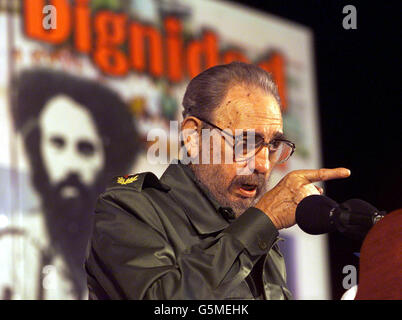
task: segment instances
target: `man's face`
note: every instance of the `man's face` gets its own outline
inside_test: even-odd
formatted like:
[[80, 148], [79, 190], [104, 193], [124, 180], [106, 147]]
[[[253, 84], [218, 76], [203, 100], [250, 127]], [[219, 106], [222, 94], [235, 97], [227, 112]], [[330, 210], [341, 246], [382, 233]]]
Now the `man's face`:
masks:
[[[192, 166], [197, 177], [209, 190], [221, 205], [232, 207], [237, 217], [258, 201], [267, 190], [267, 184], [273, 165], [269, 160], [269, 150], [264, 146], [254, 157], [247, 161], [224, 164], [224, 154], [221, 155], [222, 163], [216, 164], [202, 164]], [[236, 85], [229, 89], [225, 98], [212, 117], [214, 124], [223, 129], [230, 129], [234, 134], [236, 129], [245, 130], [251, 129], [264, 138], [267, 143], [283, 133], [283, 123], [279, 104], [274, 97], [261, 89], [242, 85]], [[210, 143], [211, 153], [218, 152], [223, 152], [224, 148], [230, 148], [229, 144], [222, 138], [221, 150], [212, 150], [214, 144]], [[252, 172], [247, 175], [239, 175], [239, 172]]]
[[58, 188], [58, 196], [64, 199], [78, 199], [82, 188], [91, 188], [95, 182], [99, 171], [103, 169], [105, 160], [102, 142], [98, 135], [95, 124], [89, 111], [67, 96], [59, 95], [49, 100], [45, 106], [39, 118], [39, 124], [41, 135], [41, 139], [40, 150], [46, 172], [49, 178], [49, 182], [52, 188]]

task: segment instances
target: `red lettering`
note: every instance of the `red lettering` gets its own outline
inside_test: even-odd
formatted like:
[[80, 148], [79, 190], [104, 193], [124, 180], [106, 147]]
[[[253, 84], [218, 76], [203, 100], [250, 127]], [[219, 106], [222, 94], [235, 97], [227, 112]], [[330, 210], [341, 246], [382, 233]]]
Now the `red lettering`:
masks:
[[128, 71], [129, 67], [128, 59], [123, 51], [118, 48], [124, 43], [126, 36], [125, 29], [126, 31], [126, 22], [127, 16], [124, 14], [118, 14], [104, 11], [98, 13], [95, 18], [94, 25], [95, 31], [97, 38], [96, 43], [96, 47], [93, 54], [94, 59], [101, 69], [105, 73], [117, 76], [125, 75]]
[[170, 81], [174, 82], [178, 82], [182, 80], [183, 73], [182, 70], [182, 52], [181, 25], [180, 21], [176, 18], [172, 17], [165, 18], [166, 40], [167, 62], [167, 74]]
[[[165, 75], [172, 83], [178, 83], [184, 79], [184, 67], [186, 67], [186, 72], [191, 79], [204, 70], [216, 65], [221, 62], [226, 64], [235, 61], [250, 63], [248, 57], [239, 50], [231, 49], [222, 52], [220, 61], [218, 49], [218, 36], [212, 31], [204, 31], [201, 38], [189, 42], [185, 53], [183, 49], [182, 28], [181, 21], [175, 17], [167, 17], [164, 21], [165, 32], [163, 33], [156, 27], [142, 24], [138, 22], [130, 22], [129, 27], [127, 15], [108, 11], [101, 11], [96, 14], [92, 25], [91, 18], [90, 0], [75, 0], [75, 7], [70, 6], [70, 0], [24, 0], [23, 4], [24, 12], [24, 29], [27, 36], [40, 41], [56, 44], [66, 42], [71, 33], [72, 26], [74, 26], [74, 46], [77, 51], [88, 54], [92, 53], [95, 64], [105, 73], [114, 76], [121, 76], [127, 74], [130, 68], [138, 72], [146, 72], [155, 77], [161, 77]], [[287, 109], [287, 97], [285, 71], [285, 57], [278, 52], [274, 52], [268, 58], [256, 63], [261, 68], [271, 73], [278, 86], [279, 94], [282, 102], [283, 112]], [[43, 7], [48, 4], [55, 6], [57, 11], [57, 28], [48, 30], [43, 27]], [[128, 45], [129, 55], [122, 49]], [[92, 39], [92, 26], [94, 30], [95, 39]]]
[[277, 53], [270, 54], [269, 60], [262, 61], [258, 63], [258, 66], [267, 71], [272, 73], [273, 79], [278, 87], [279, 94], [282, 104], [283, 112], [285, 112], [287, 108], [287, 101], [286, 96], [287, 94], [286, 89], [285, 66], [285, 62], [284, 58], [281, 54]]
[[[154, 76], [160, 77], [163, 73], [163, 55], [162, 40], [160, 32], [156, 28], [149, 26], [142, 26], [141, 24], [133, 22], [130, 26], [130, 51], [131, 63], [134, 69], [138, 71], [145, 71], [146, 67], [146, 62], [145, 53], [149, 53], [149, 72]], [[145, 39], [148, 39], [148, 50], [146, 50], [145, 43]]]
[[214, 33], [210, 31], [206, 31], [203, 35], [203, 41], [195, 40], [190, 43], [187, 47], [187, 70], [190, 78], [194, 77], [204, 70], [218, 64], [218, 57], [217, 38]]
[[90, 33], [91, 28], [90, 21], [90, 9], [88, 5], [89, 0], [76, 0], [77, 5], [74, 11], [75, 21], [75, 47], [77, 51], [84, 53], [89, 53], [91, 49], [91, 31]]

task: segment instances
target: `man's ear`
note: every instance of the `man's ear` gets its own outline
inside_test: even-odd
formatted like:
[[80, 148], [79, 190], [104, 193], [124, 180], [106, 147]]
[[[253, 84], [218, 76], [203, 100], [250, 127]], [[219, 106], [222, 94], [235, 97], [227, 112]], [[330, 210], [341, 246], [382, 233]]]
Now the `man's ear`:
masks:
[[184, 119], [181, 125], [181, 130], [182, 140], [188, 157], [194, 159], [199, 157], [200, 151], [200, 137], [202, 122], [198, 119], [192, 116], [189, 116]]

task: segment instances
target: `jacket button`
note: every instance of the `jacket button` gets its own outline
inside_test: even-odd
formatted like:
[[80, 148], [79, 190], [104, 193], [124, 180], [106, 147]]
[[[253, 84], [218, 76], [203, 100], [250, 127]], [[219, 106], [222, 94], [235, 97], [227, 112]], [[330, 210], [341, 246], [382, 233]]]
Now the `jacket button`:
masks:
[[227, 207], [221, 207], [219, 210], [223, 216], [227, 219], [235, 219], [235, 215], [232, 209], [233, 208]]
[[259, 248], [263, 250], [266, 250], [268, 247], [267, 243], [264, 241], [260, 239], [258, 241]]

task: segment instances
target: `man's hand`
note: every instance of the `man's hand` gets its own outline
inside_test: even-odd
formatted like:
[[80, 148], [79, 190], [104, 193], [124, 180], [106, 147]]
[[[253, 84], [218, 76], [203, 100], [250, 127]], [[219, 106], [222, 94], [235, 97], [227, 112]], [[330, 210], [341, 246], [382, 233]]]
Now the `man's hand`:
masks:
[[345, 178], [350, 176], [350, 171], [345, 168], [338, 168], [334, 169], [304, 170], [293, 171], [289, 173], [272, 189], [261, 198], [255, 206], [257, 208], [264, 212], [272, 221], [277, 229], [287, 228], [293, 226], [295, 223], [295, 213], [297, 205], [301, 200], [310, 195], [322, 193], [322, 189], [314, 185], [313, 182], [324, 181], [334, 179]]

